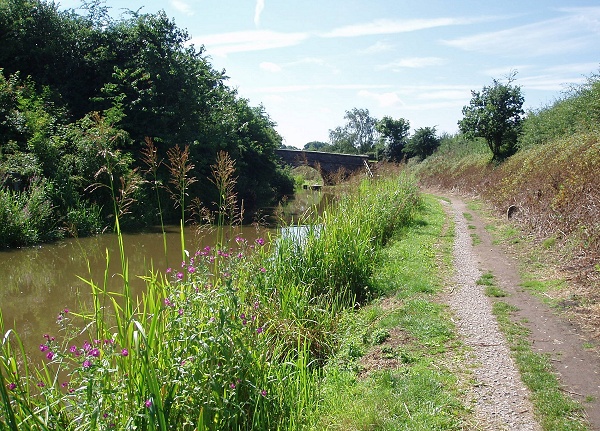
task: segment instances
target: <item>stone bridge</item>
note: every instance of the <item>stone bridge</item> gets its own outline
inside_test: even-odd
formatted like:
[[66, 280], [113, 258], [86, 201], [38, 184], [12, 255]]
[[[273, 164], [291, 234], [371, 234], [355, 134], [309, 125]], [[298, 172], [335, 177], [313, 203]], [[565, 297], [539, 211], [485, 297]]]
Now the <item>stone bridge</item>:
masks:
[[334, 176], [340, 175], [344, 177], [361, 169], [370, 171], [368, 164], [368, 155], [359, 155], [310, 151], [282, 149], [277, 149], [276, 152], [284, 163], [293, 167], [305, 166], [309, 166], [318, 170], [324, 179], [326, 183], [331, 183]]

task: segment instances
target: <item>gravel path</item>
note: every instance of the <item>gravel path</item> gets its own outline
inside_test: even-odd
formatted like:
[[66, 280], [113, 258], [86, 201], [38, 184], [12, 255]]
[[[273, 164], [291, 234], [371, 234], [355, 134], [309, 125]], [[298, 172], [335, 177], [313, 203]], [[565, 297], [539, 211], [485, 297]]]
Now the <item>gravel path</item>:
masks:
[[481, 428], [489, 430], [538, 431], [542, 429], [533, 417], [533, 408], [528, 398], [528, 392], [521, 380], [504, 338], [500, 332], [488, 297], [484, 294], [482, 286], [478, 286], [476, 282], [481, 275], [473, 249], [472, 242], [463, 212], [467, 211], [463, 202], [453, 199], [451, 209], [454, 214], [456, 235], [454, 249], [455, 285], [447, 295], [447, 301], [454, 314], [458, 330], [467, 346], [471, 347], [470, 363], [476, 383], [472, 399], [476, 414], [481, 423]]

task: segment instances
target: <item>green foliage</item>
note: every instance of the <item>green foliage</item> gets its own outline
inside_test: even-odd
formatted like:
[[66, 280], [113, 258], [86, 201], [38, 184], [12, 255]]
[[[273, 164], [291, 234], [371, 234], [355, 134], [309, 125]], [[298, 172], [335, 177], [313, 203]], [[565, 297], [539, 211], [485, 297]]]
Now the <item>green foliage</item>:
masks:
[[[309, 429], [364, 430], [378, 429], [411, 430], [446, 430], [471, 429], [468, 419], [468, 407], [462, 404], [459, 380], [451, 371], [458, 349], [444, 349], [455, 341], [455, 337], [449, 317], [434, 297], [441, 286], [439, 274], [439, 252], [450, 261], [452, 248], [451, 235], [440, 236], [445, 220], [443, 208], [433, 197], [427, 195], [418, 221], [398, 232], [379, 260], [374, 282], [388, 296], [365, 307], [345, 313], [339, 324], [339, 349], [327, 366], [318, 413], [318, 421]], [[387, 332], [391, 337], [378, 344]]]
[[[303, 150], [308, 151], [318, 151], [329, 152], [330, 150], [330, 146], [328, 143], [324, 142], [317, 141], [313, 141], [304, 145]], [[290, 148], [293, 149], [295, 148]]]
[[388, 116], [385, 116], [377, 122], [376, 129], [380, 135], [380, 143], [383, 147], [383, 158], [388, 161], [399, 162], [404, 158], [404, 149], [407, 144], [410, 126], [409, 121], [402, 118], [396, 120]]
[[352, 110], [346, 112], [344, 118], [346, 121], [346, 125], [329, 131], [330, 140], [333, 152], [356, 154], [365, 154], [373, 150], [375, 143], [376, 126], [377, 120], [371, 117], [368, 109], [353, 108]]
[[522, 107], [524, 100], [519, 86], [510, 85], [515, 75], [511, 75], [506, 85], [494, 79], [492, 86], [484, 86], [481, 92], [472, 91], [472, 98], [468, 106], [463, 107], [463, 119], [458, 122], [461, 132], [471, 138], [480, 137], [485, 139], [493, 156], [493, 160], [500, 160], [513, 154], [517, 149], [517, 141], [521, 131], [522, 117], [524, 113]]
[[[288, 171], [279, 167], [275, 149], [281, 146], [282, 139], [263, 107], [253, 107], [225, 85], [225, 72], [214, 70], [203, 54], [203, 49], [188, 45], [189, 36], [161, 12], [154, 14], [128, 11], [118, 19], [111, 18], [102, 2], [96, 0], [84, 2], [82, 9], [87, 15], [58, 11], [58, 5], [41, 0], [0, 0], [0, 64], [3, 68], [0, 74], [0, 176], [3, 186], [17, 190], [37, 175], [55, 186], [51, 198], [57, 219], [80, 218], [69, 212], [83, 204], [82, 208], [101, 207], [104, 218], [112, 213], [110, 193], [96, 187], [96, 176], [103, 168], [105, 158], [95, 142], [99, 140], [110, 141], [110, 154], [127, 161], [113, 178], [118, 185], [120, 178], [132, 177], [134, 170], [143, 166], [145, 138], [151, 138], [157, 147], [156, 160], [166, 159], [168, 151], [177, 146], [189, 148], [190, 176], [199, 180], [187, 191], [209, 206], [219, 198], [207, 184], [211, 166], [221, 150], [227, 151], [236, 162], [237, 192], [250, 220], [259, 208], [274, 204], [283, 196], [293, 192], [293, 181]], [[159, 185], [168, 184], [170, 172], [164, 164], [159, 163], [151, 184], [140, 184], [130, 196], [129, 211], [134, 215], [125, 222], [133, 227], [157, 223], [158, 211], [166, 223], [188, 218], [187, 207], [180, 211], [170, 207], [154, 210], [148, 197], [164, 198], [166, 193]]]
[[440, 145], [441, 141], [436, 135], [436, 127], [426, 127], [417, 129], [404, 147], [403, 152], [410, 157], [417, 157], [422, 160], [423, 160], [433, 154]]
[[552, 104], [534, 111], [529, 112], [523, 124], [523, 132], [519, 140], [519, 147], [524, 148], [549, 142], [556, 139], [578, 133], [597, 131], [600, 123], [600, 75], [596, 73], [587, 78], [586, 83], [573, 88]]
[[[339, 314], [355, 306], [354, 295], [340, 295], [338, 285], [353, 291], [363, 291], [368, 278], [355, 279], [359, 285], [348, 285], [345, 273], [361, 274], [373, 264], [359, 255], [365, 248], [357, 249], [345, 232], [354, 231], [357, 243], [366, 244], [371, 257], [391, 233], [410, 222], [419, 201], [416, 186], [407, 180], [393, 179], [360, 185], [361, 193], [354, 198], [348, 197], [342, 210], [331, 208], [331, 216], [322, 220], [329, 223], [319, 229], [323, 241], [308, 235], [302, 248], [287, 247], [284, 241], [267, 243], [261, 237], [252, 244], [240, 237], [218, 247], [207, 247], [192, 254], [185, 252], [183, 264], [177, 268], [145, 275], [147, 290], [136, 300], [129, 289], [129, 273], [117, 216], [123, 292], [108, 293], [106, 285], [88, 281], [93, 297], [92, 310], [62, 310], [58, 312], [58, 328], [47, 335], [40, 347], [41, 366], [29, 360], [16, 333], [4, 330], [0, 312], [0, 424], [21, 430], [56, 429], [73, 430], [144, 429], [149, 430], [298, 429], [313, 421], [317, 406], [316, 392], [322, 364], [333, 347], [332, 336]], [[293, 264], [303, 259], [292, 254], [325, 256], [323, 252], [336, 255], [311, 280], [303, 278], [306, 268]], [[362, 198], [376, 194], [368, 204], [387, 211], [375, 220], [362, 211]], [[364, 217], [346, 221], [347, 228], [341, 227], [345, 215], [362, 213]], [[120, 194], [113, 192], [116, 208], [120, 208]], [[112, 171], [107, 169], [101, 173], [106, 181]], [[350, 257], [344, 265], [335, 265], [344, 257]]]
[[57, 224], [50, 197], [52, 193], [52, 186], [42, 179], [37, 178], [33, 180], [23, 192], [14, 191], [7, 188], [0, 188], [0, 247], [12, 247], [35, 244], [39, 242], [55, 239], [59, 235], [58, 231], [51, 228]]

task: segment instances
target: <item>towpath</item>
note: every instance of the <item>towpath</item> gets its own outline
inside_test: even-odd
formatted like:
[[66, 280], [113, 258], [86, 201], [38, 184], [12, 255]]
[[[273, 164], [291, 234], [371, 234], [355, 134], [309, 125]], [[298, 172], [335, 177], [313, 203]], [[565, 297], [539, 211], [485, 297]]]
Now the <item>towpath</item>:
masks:
[[[471, 395], [477, 415], [484, 429], [495, 430], [541, 430], [529, 399], [530, 395], [522, 382], [504, 337], [500, 332], [495, 317], [491, 311], [492, 300], [484, 295], [482, 287], [475, 283], [484, 271], [494, 274], [496, 285], [509, 294], [502, 300], [518, 308], [514, 319], [525, 323], [531, 332], [530, 339], [534, 351], [549, 355], [562, 385], [562, 389], [583, 405], [592, 430], [600, 430], [600, 360], [597, 354], [585, 348], [581, 333], [575, 325], [564, 318], [558, 316], [537, 298], [522, 288], [517, 259], [510, 251], [492, 243], [491, 235], [485, 228], [486, 222], [475, 211], [470, 211], [459, 197], [449, 195], [449, 203], [444, 201], [448, 214], [454, 218], [456, 230], [454, 252], [455, 278], [445, 297], [455, 316], [457, 327], [466, 344], [471, 348], [470, 360], [476, 382], [475, 391]], [[477, 245], [473, 245], [471, 234], [475, 234], [480, 240]], [[470, 221], [466, 220], [464, 213], [471, 213]]]

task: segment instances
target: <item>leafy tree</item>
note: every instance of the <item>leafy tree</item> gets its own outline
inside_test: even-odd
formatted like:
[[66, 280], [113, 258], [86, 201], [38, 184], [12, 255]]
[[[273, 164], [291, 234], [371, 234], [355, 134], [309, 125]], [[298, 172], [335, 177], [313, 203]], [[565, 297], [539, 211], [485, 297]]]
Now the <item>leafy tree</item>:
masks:
[[[253, 107], [225, 84], [225, 71], [214, 70], [201, 49], [190, 46], [187, 32], [178, 28], [164, 13], [142, 14], [137, 11], [127, 11], [118, 19], [111, 18], [103, 0], [83, 0], [83, 17], [72, 11], [60, 11], [56, 3], [43, 0], [0, 0], [0, 114], [0, 186], [11, 190], [16, 201], [34, 177], [41, 177], [45, 195], [52, 200], [51, 208], [60, 220], [84, 219], [92, 210], [99, 221], [110, 212], [110, 196], [104, 188], [90, 188], [105, 163], [103, 155], [115, 154], [119, 161], [115, 179], [129, 177], [143, 166], [144, 144], [147, 136], [155, 144], [157, 160], [165, 160], [170, 149], [189, 147], [190, 164], [195, 168], [190, 174], [199, 180], [190, 187], [189, 193], [208, 205], [216, 200], [214, 187], [207, 185], [217, 153], [224, 150], [234, 158], [238, 178], [236, 192], [249, 213], [291, 192], [293, 184], [289, 173], [279, 168], [275, 150], [282, 145], [282, 139], [263, 107]], [[140, 185], [130, 210], [136, 223], [153, 223], [152, 192], [150, 185]], [[157, 184], [168, 184], [169, 171], [164, 164], [155, 171]], [[180, 215], [170, 208], [165, 220], [174, 222]]]
[[422, 160], [433, 154], [435, 150], [439, 147], [441, 140], [436, 134], [436, 127], [426, 127], [417, 129], [413, 135], [408, 141], [403, 150], [406, 155], [410, 157], [418, 157]]
[[345, 113], [346, 125], [329, 131], [330, 141], [334, 151], [337, 152], [356, 153], [365, 154], [373, 150], [376, 139], [376, 131], [375, 127], [377, 120], [370, 116], [368, 109], [353, 108]]
[[345, 153], [349, 154], [356, 153], [356, 150], [353, 144], [352, 137], [347, 131], [344, 127], [339, 126], [334, 129], [329, 131], [330, 147], [332, 152], [341, 153]]
[[328, 143], [319, 141], [312, 141], [304, 145], [303, 150], [308, 151], [320, 151], [327, 152], [330, 150], [330, 146]]
[[481, 92], [472, 91], [472, 98], [468, 106], [463, 107], [463, 118], [458, 124], [461, 131], [469, 138], [480, 137], [485, 139], [493, 155], [492, 160], [499, 160], [514, 154], [521, 129], [524, 112], [522, 108], [524, 100], [519, 86], [511, 85], [514, 80], [514, 73], [509, 76], [507, 85], [502, 83], [495, 79], [492, 86], [484, 86]]
[[410, 126], [409, 121], [402, 118], [396, 120], [389, 116], [385, 116], [377, 122], [376, 129], [380, 135], [380, 142], [383, 147], [383, 157], [385, 160], [397, 162], [401, 161], [403, 157], [403, 150], [407, 142]]

